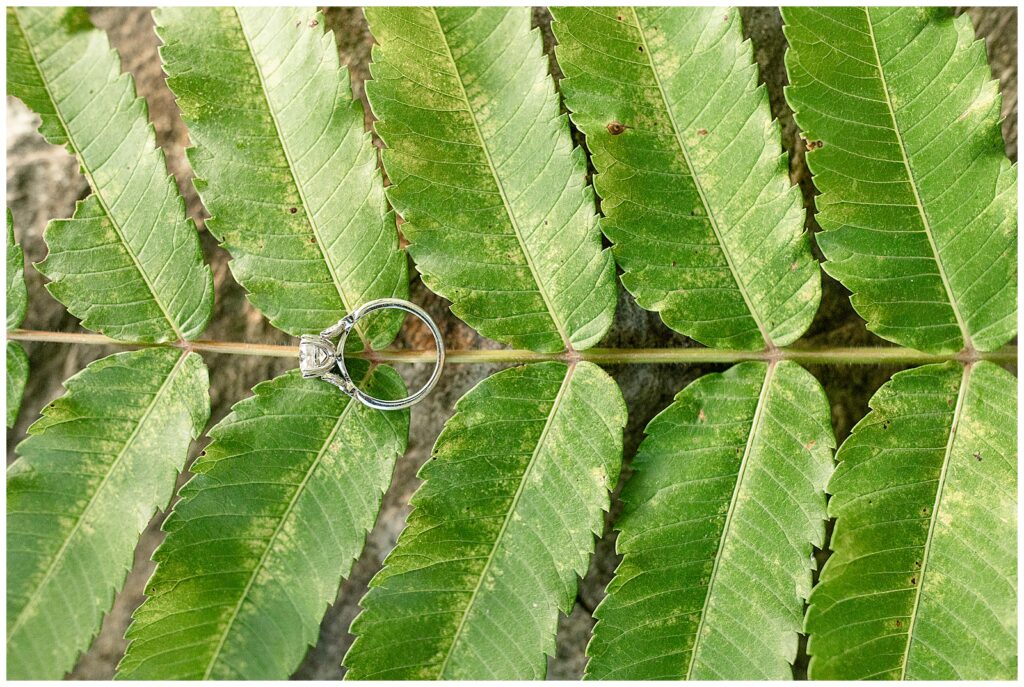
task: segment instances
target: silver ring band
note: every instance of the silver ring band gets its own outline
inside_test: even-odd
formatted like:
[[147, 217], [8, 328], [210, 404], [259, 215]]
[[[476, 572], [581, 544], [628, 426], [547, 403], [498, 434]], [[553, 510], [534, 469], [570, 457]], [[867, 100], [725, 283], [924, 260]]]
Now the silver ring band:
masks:
[[[445, 357], [445, 350], [440, 331], [429, 315], [416, 304], [398, 298], [382, 298], [365, 303], [317, 336], [305, 335], [301, 337], [299, 351], [300, 370], [304, 378], [318, 377], [337, 386], [345, 393], [368, 407], [380, 410], [393, 410], [406, 408], [420, 401], [434, 388], [440, 377]], [[371, 396], [355, 385], [347, 369], [343, 355], [347, 338], [359, 320], [373, 312], [386, 309], [395, 309], [414, 315], [426, 325], [434, 338], [437, 354], [434, 368], [430, 377], [424, 386], [411, 395], [399, 400], [384, 400]], [[330, 341], [339, 336], [337, 345]], [[338, 374], [332, 371], [337, 366]]]

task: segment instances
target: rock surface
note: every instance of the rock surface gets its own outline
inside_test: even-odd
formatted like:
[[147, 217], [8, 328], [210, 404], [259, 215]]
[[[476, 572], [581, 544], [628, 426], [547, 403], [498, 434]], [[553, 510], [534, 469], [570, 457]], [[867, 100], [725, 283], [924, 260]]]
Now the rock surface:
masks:
[[[204, 211], [191, 183], [192, 176], [182, 151], [189, 141], [157, 59], [158, 40], [147, 8], [98, 8], [91, 11], [94, 22], [109, 33], [126, 69], [135, 76], [139, 94], [147, 99], [158, 138], [192, 215], [199, 222], [205, 255], [215, 272], [216, 311], [204, 338], [291, 345], [294, 341], [271, 327], [248, 302], [228, 271], [228, 255], [203, 228]], [[406, 518], [408, 500], [418, 483], [415, 476], [458, 397], [500, 367], [492, 365], [451, 365], [431, 397], [413, 409], [409, 451], [399, 463], [381, 514], [362, 555], [322, 622], [320, 638], [294, 676], [301, 679], [336, 679], [344, 674], [339, 664], [353, 637], [346, 632], [368, 583], [397, 538]], [[20, 102], [8, 97], [7, 191], [16, 231], [31, 264], [45, 257], [42, 231], [48, 218], [69, 217], [87, 189], [73, 158], [62, 149], [47, 145], [35, 131], [38, 120]], [[803, 158], [803, 145], [783, 96], [785, 43], [777, 10], [773, 8], [743, 9], [746, 34], [752, 39], [775, 116], [782, 122], [784, 144], [791, 155], [791, 178], [802, 187], [807, 207], [813, 207], [813, 189]], [[126, 645], [122, 636], [154, 565], [148, 560], [161, 539], [159, 513], [141, 540], [132, 570], [97, 638], [70, 676], [81, 679], [111, 678]], [[608, 368], [622, 388], [630, 411], [625, 444], [627, 464], [642, 437], [643, 427], [682, 387], [699, 376], [725, 366], [635, 365]], [[571, 615], [560, 620], [557, 655], [549, 660], [549, 678], [576, 679], [583, 673], [585, 647], [593, 623], [591, 616], [616, 565], [613, 534], [601, 538]], [[62, 393], [62, 380], [115, 348], [28, 343], [32, 371], [19, 422], [7, 435], [8, 462], [14, 459], [14, 447], [43, 406]], [[994, 75], [1001, 80], [1007, 153], [1016, 160], [1016, 10], [1012, 8], [969, 9], [979, 36], [986, 38]], [[841, 441], [866, 410], [869, 397], [898, 367], [858, 367], [810, 366], [830, 397], [837, 436]], [[207, 354], [212, 388], [212, 425], [225, 416], [233, 403], [249, 395], [251, 386], [295, 366], [294, 360]], [[825, 275], [822, 306], [805, 340], [814, 345], [867, 345], [879, 343], [850, 308], [846, 290]], [[685, 346], [693, 343], [663, 326], [658, 318], [636, 307], [629, 295], [621, 292], [616, 325], [602, 345], [628, 347]], [[342, 61], [352, 68], [354, 93], [362, 99], [372, 39], [358, 8], [339, 8], [328, 11], [328, 26], [334, 30]], [[31, 304], [24, 328], [76, 332], [79, 324], [44, 290], [42, 277], [31, 268], [26, 270]], [[441, 327], [449, 348], [494, 347], [448, 313], [446, 302], [427, 291], [417, 279], [412, 286], [412, 300], [424, 304]], [[417, 348], [429, 346], [429, 333], [405, 333], [397, 345]], [[429, 370], [421, 365], [401, 370], [411, 386], [423, 381]], [[552, 41], [545, 9], [534, 13], [550, 52]], [[818, 230], [812, 217], [808, 228]]]

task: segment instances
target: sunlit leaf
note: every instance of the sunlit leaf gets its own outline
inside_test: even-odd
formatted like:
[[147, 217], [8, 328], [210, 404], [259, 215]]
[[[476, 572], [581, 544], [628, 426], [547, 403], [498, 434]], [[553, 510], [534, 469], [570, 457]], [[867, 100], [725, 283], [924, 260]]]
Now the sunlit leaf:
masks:
[[1017, 525], [1016, 379], [988, 361], [966, 366], [951, 362], [899, 372], [870, 401], [872, 411], [857, 425], [838, 453], [839, 466], [829, 485], [829, 515], [837, 519], [831, 545], [833, 552], [813, 593], [806, 623], [812, 679], [1015, 679], [1017, 670]]
[[799, 191], [790, 183], [778, 125], [772, 120], [766, 89], [761, 85], [749, 42], [744, 41], [737, 10], [718, 7], [553, 7], [558, 63], [566, 75], [560, 85], [575, 124], [584, 132], [596, 168], [595, 187], [602, 200], [602, 230], [613, 241], [624, 284], [643, 307], [659, 312], [667, 325], [709, 346], [755, 350], [792, 343], [808, 328], [820, 301], [820, 273], [803, 229], [804, 213]]
[[24, 252], [16, 240], [13, 225], [13, 219], [9, 208], [6, 213], [7, 230], [6, 241], [6, 324], [7, 330], [19, 328], [24, 320], [27, 309], [27, 290], [24, 278]]
[[[409, 411], [373, 411], [319, 380], [304, 380], [294, 371], [254, 387], [254, 396], [235, 405], [232, 413], [209, 432], [213, 441], [191, 469], [197, 475], [181, 491], [182, 498], [164, 525], [169, 536], [153, 557], [158, 566], [147, 587], [148, 600], [137, 610], [127, 636], [130, 643], [118, 677], [132, 679], [285, 679], [294, 671], [309, 645], [316, 643], [321, 618], [361, 550], [391, 478], [396, 457], [404, 453], [408, 431]], [[406, 396], [402, 380], [389, 368], [379, 366], [361, 386], [370, 393], [385, 399]]]
[[852, 8], [804, 8], [783, 8], [789, 45], [787, 98], [808, 143], [807, 161], [821, 194], [817, 197], [818, 243], [828, 260], [824, 268], [853, 292], [852, 303], [874, 332], [896, 343], [931, 352], [952, 352], [966, 347], [989, 351], [1007, 342], [1016, 332], [1017, 172], [1005, 155], [1000, 129], [1000, 95], [987, 63], [984, 43], [975, 39], [968, 15], [953, 18], [948, 11], [916, 7]]
[[812, 546], [822, 546], [825, 534], [825, 485], [832, 470], [833, 436], [827, 399], [818, 381], [796, 363], [745, 362], [719, 374], [706, 375], [681, 391], [672, 405], [652, 420], [632, 465], [634, 473], [623, 490], [624, 511], [617, 523], [617, 549], [624, 557], [595, 616], [598, 620], [590, 645], [586, 677], [593, 679], [696, 679], [773, 680], [790, 679], [813, 569]]
[[[340, 66], [333, 34], [325, 31], [323, 15], [312, 8], [228, 7], [178, 7], [158, 9], [154, 14], [163, 45], [159, 54], [195, 147], [188, 154], [197, 175], [196, 186], [211, 216], [206, 225], [232, 254], [232, 273], [249, 292], [250, 300], [279, 328], [293, 335], [325, 329], [364, 302], [377, 298], [408, 295], [406, 256], [399, 250], [395, 220], [386, 203], [376, 150], [365, 128], [362, 106], [352, 98], [348, 71]], [[400, 324], [399, 317], [380, 317], [364, 335], [378, 348], [391, 342]]]
[[93, 193], [77, 204], [73, 219], [51, 221], [44, 234], [50, 253], [36, 268], [51, 280], [46, 288], [89, 328], [121, 340], [152, 342], [195, 338], [203, 331], [211, 313], [213, 300], [212, 272], [204, 263], [193, 221], [186, 219], [184, 203], [166, 168], [163, 153], [157, 148], [144, 99], [136, 97], [132, 76], [121, 73], [120, 62], [103, 32], [92, 28], [84, 8], [22, 7], [7, 10], [7, 90], [42, 117], [41, 133], [51, 143], [64, 146], [76, 156]]
[[547, 655], [552, 655], [559, 612], [568, 612], [576, 595], [577, 577], [585, 572], [609, 502], [608, 492], [619, 476], [626, 410], [616, 383], [593, 364], [540, 363], [501, 371], [481, 383], [461, 399], [419, 475], [425, 481], [413, 497], [408, 524], [361, 604], [364, 609], [351, 626], [356, 639], [345, 660], [351, 679], [527, 679], [544, 677]]
[[133, 553], [140, 534], [158, 508], [167, 506], [192, 440], [200, 434], [209, 416], [207, 369], [198, 355], [165, 347], [116, 354], [99, 360], [65, 382], [67, 393], [44, 409], [42, 417], [29, 428], [29, 437], [16, 447], [19, 457], [7, 471], [7, 679], [59, 679], [72, 668], [79, 653], [87, 648], [133, 562]]
[[545, 352], [593, 346], [609, 328], [616, 305], [613, 257], [602, 249], [592, 190], [586, 184], [584, 151], [573, 147], [536, 30], [530, 30], [530, 8], [484, 8], [371, 7], [366, 12], [376, 42], [367, 93], [378, 121], [375, 128], [387, 146], [382, 158], [391, 183], [387, 197], [406, 221], [402, 229], [425, 285], [451, 301], [453, 312], [484, 335], [512, 345]]
[[[27, 291], [23, 273], [24, 267], [24, 256], [22, 248], [17, 244], [14, 233], [12, 216], [9, 208], [6, 213], [7, 228], [6, 245], [6, 294], [7, 330], [19, 327], [23, 321], [27, 310]], [[29, 359], [21, 345], [14, 341], [8, 341], [6, 347], [6, 427], [11, 428], [16, 422], [29, 372]]]

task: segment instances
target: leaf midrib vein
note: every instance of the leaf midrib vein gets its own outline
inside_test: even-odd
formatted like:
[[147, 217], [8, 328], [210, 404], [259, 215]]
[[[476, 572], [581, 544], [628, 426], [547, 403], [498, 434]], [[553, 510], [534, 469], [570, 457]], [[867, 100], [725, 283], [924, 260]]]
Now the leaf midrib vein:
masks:
[[444, 659], [438, 671], [438, 679], [445, 679], [445, 672], [466, 624], [467, 619], [492, 565], [496, 554], [525, 490], [526, 486], [547, 441], [549, 432], [574, 375], [576, 368], [576, 364], [571, 364], [567, 368], [564, 378], [556, 395], [532, 456], [524, 471], [512, 500], [507, 510], [500, 529], [496, 535], [494, 544], [487, 556], [486, 561], [457, 627]]
[[116, 220], [78, 146], [50, 88], [49, 83], [36, 56], [34, 47], [23, 27], [21, 19], [18, 15], [18, 8], [12, 8], [15, 14], [17, 28], [28, 48], [28, 52], [48, 98], [53, 105], [53, 115], [58, 119], [66, 137], [67, 144], [71, 147], [80, 164], [82, 173], [86, 178], [94, 196], [114, 229], [137, 271], [143, 280], [164, 317], [179, 340], [185, 340], [184, 335], [161, 300], [155, 287], [128, 243], [122, 228]]
[[729, 536], [739, 496], [746, 474], [755, 441], [760, 429], [764, 412], [777, 364], [773, 361], [768, 364], [747, 440], [737, 473], [736, 482], [731, 497], [709, 580], [706, 594], [695, 633], [693, 649], [684, 679], [691, 680], [701, 644], [702, 634], [705, 624], [724, 549]]
[[510, 201], [477, 120], [476, 114], [470, 102], [461, 73], [435, 7], [429, 7], [430, 13], [434, 19], [447, 56], [451, 63], [468, 114], [482, 151], [515, 235], [528, 266], [553, 323], [567, 350], [572, 352], [574, 348], [569, 338], [542, 280], [538, 269], [526, 244], [518, 219], [512, 209]]
[[931, 519], [921, 559], [921, 567], [917, 575], [917, 582], [913, 606], [908, 623], [907, 639], [902, 659], [899, 679], [905, 680], [908, 668], [910, 652], [914, 642], [914, 637], [924, 586], [935, 529], [947, 479], [949, 466], [952, 459], [952, 452], [962, 416], [963, 408], [974, 364], [966, 364], [964, 369], [943, 458], [943, 464], [941, 469], [931, 512]]
[[[240, 31], [259, 82], [261, 94], [274, 127], [281, 150], [287, 163], [288, 173], [294, 184], [308, 225], [316, 240], [316, 245], [322, 256], [331, 278], [333, 284], [346, 311], [350, 313], [354, 311], [355, 306], [347, 294], [333, 262], [327, 254], [327, 245], [321, 233], [319, 225], [313, 216], [304, 188], [297, 174], [294, 158], [280, 124], [277, 113], [271, 103], [269, 92], [262, 69], [243, 19], [237, 6], [232, 8], [238, 21]], [[368, 346], [369, 342], [361, 324], [357, 323], [354, 328], [364, 346]]]
[[46, 572], [25, 605], [8, 633], [7, 644], [10, 645], [12, 639], [27, 619], [28, 612], [40, 599], [42, 590], [46, 587], [56, 570], [58, 562], [62, 559], [68, 548], [114, 472], [116, 471], [128, 450], [146, 424], [165, 392], [176, 377], [184, 362], [189, 356], [189, 352], [183, 352], [168, 374], [129, 436], [106, 472], [59, 549], [54, 555]]
[[[208, 663], [202, 679], [209, 680], [230, 634], [242, 607], [248, 598], [251, 590], [259, 573], [263, 570], [286, 523], [290, 518], [299, 500], [305, 492], [307, 485], [319, 466], [328, 449], [333, 443], [349, 415], [357, 404], [354, 399], [349, 399], [345, 407], [324, 442], [300, 483], [296, 487], [295, 491], [272, 534], [268, 539], [265, 548], [247, 581], [232, 612], [225, 625], [219, 641]], [[368, 380], [373, 374], [372, 369], [364, 378]]]
[[917, 178], [911, 164], [889, 90], [888, 82], [880, 56], [869, 7], [863, 7], [864, 12], [876, 68], [877, 68], [886, 106], [892, 122], [894, 132], [918, 212], [921, 218], [925, 234], [934, 256], [939, 275], [962, 337], [965, 349], [971, 351], [974, 347], [970, 334], [951, 287], [942, 257], [937, 246], [931, 221], [920, 195]]
[[709, 200], [689, 151], [683, 139], [681, 130], [660, 75], [654, 63], [653, 56], [644, 31], [643, 24], [634, 6], [630, 8], [638, 32], [651, 73], [657, 87], [676, 141], [708, 219], [730, 271], [752, 319], [756, 325], [768, 350], [774, 350], [775, 346], [751, 299], [737, 269], [723, 235], [718, 219]]

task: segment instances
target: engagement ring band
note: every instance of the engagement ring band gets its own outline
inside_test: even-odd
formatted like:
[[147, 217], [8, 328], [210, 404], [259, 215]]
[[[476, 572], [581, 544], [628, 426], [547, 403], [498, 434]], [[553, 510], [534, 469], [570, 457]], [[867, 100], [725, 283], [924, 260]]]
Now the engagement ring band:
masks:
[[[392, 410], [406, 408], [423, 399], [437, 383], [443, 367], [445, 352], [440, 331], [428, 314], [416, 304], [397, 298], [384, 298], [365, 303], [318, 335], [302, 335], [299, 346], [299, 367], [303, 378], [320, 378], [336, 386], [348, 395], [369, 407], [380, 410]], [[436, 349], [436, 361], [431, 376], [423, 387], [408, 397], [397, 400], [386, 400], [373, 397], [358, 388], [347, 370], [343, 354], [348, 336], [359, 320], [372, 312], [387, 309], [395, 309], [414, 315], [426, 325], [434, 338]], [[337, 343], [331, 341], [337, 337]]]

